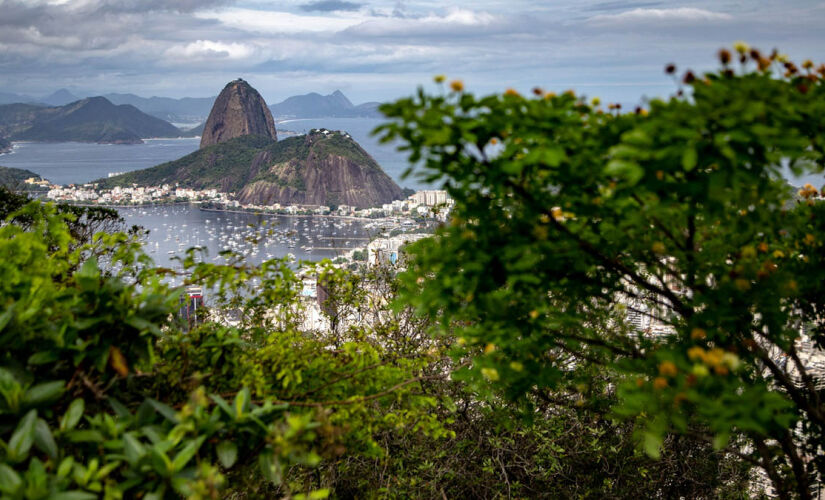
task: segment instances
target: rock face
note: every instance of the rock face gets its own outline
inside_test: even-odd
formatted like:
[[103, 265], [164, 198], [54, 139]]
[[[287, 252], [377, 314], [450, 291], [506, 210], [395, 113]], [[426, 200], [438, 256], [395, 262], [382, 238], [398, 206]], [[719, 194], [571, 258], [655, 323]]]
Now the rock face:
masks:
[[278, 144], [283, 147], [262, 151], [253, 161], [251, 167], [255, 174], [252, 180], [236, 196], [242, 204], [270, 205], [274, 203], [308, 205], [348, 205], [360, 208], [379, 206], [404, 197], [401, 189], [359, 145], [347, 134], [339, 132], [317, 131], [304, 136], [287, 139]]
[[234, 138], [246, 135], [258, 135], [277, 140], [273, 118], [264, 100], [257, 91], [241, 78], [227, 84], [215, 101], [202, 133], [201, 148], [227, 141]]

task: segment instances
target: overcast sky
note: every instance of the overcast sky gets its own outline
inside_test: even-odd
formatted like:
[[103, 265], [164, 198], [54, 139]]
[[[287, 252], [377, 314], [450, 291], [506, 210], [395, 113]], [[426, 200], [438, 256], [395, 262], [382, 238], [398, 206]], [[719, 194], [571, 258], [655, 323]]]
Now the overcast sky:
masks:
[[333, 0], [0, 0], [0, 91], [41, 96], [65, 86], [76, 93], [129, 92], [144, 96], [196, 97], [216, 95], [227, 81], [242, 76], [260, 91], [270, 104], [296, 94], [311, 92], [329, 93], [339, 88], [355, 102], [386, 100], [413, 93], [418, 85], [429, 85], [434, 74], [463, 79], [468, 89], [483, 93], [512, 87], [526, 92], [535, 85], [554, 90], [573, 88], [586, 94], [627, 103], [639, 102], [641, 97], [672, 94], [675, 85], [661, 70], [669, 62], [699, 70], [715, 67], [715, 50], [739, 39], [768, 50], [776, 46], [796, 59], [825, 60], [825, 2], [810, 0], [701, 0], [669, 1], [561, 0], [453, 1]]

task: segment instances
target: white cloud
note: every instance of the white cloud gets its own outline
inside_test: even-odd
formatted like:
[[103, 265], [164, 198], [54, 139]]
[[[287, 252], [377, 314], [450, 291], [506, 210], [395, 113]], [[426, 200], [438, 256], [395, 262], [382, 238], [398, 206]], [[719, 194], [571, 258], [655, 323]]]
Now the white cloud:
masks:
[[495, 16], [486, 12], [478, 12], [454, 7], [449, 9], [442, 15], [432, 13], [419, 17], [398, 17], [374, 18], [347, 29], [348, 33], [367, 36], [393, 36], [439, 34], [457, 34], [464, 32], [476, 30], [494, 25], [499, 19]]
[[198, 40], [182, 46], [173, 46], [166, 50], [165, 55], [170, 58], [177, 59], [220, 59], [239, 60], [249, 58], [256, 54], [256, 48], [248, 44], [232, 42], [228, 43], [205, 40]]
[[662, 9], [650, 8], [639, 8], [615, 14], [605, 14], [595, 16], [589, 19], [589, 23], [600, 24], [614, 24], [660, 22], [689, 22], [712, 21], [724, 21], [732, 19], [731, 15], [724, 13], [715, 12], [703, 9], [687, 7]]
[[275, 11], [265, 11], [249, 9], [235, 8], [231, 9], [207, 11], [195, 13], [196, 18], [215, 20], [226, 26], [250, 32], [276, 34], [285, 34], [307, 32], [334, 32], [362, 22], [366, 17], [357, 13], [338, 13], [334, 16], [308, 15], [300, 15], [287, 12]]

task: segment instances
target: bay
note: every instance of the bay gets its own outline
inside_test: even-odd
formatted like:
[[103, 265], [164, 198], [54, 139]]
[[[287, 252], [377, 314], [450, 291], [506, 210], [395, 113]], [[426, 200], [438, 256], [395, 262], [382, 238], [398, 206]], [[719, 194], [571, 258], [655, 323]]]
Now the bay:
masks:
[[201, 210], [195, 204], [178, 204], [141, 207], [117, 208], [128, 226], [137, 225], [149, 230], [144, 249], [159, 266], [178, 268], [179, 264], [174, 258], [185, 256], [186, 250], [192, 247], [204, 248], [203, 260], [216, 263], [225, 262], [219, 253], [228, 250], [243, 254], [247, 262], [257, 264], [272, 258], [279, 258], [291, 254], [297, 260], [318, 260], [338, 257], [355, 248], [363, 248], [370, 239], [384, 234], [370, 221], [329, 217], [260, 215], [249, 213], [223, 212]]
[[80, 184], [106, 177], [111, 172], [125, 172], [147, 168], [182, 157], [198, 149], [200, 138], [181, 138], [179, 139], [145, 139], [145, 144], [102, 144], [69, 142], [65, 143], [38, 143], [30, 142], [16, 143], [12, 152], [0, 156], [0, 165], [8, 167], [27, 169], [56, 184]]

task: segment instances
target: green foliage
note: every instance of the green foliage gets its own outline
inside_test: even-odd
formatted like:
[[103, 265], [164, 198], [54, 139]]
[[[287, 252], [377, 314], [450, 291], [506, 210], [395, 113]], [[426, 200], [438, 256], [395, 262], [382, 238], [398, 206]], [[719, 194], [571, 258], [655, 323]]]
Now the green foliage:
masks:
[[[742, 48], [743, 68], [738, 74], [727, 67], [698, 77], [689, 72], [684, 79], [690, 97], [650, 101], [649, 109], [621, 115], [612, 104], [607, 112], [571, 92], [526, 98], [514, 92], [480, 97], [455, 89], [443, 95], [418, 94], [381, 108], [394, 122], [378, 128], [385, 141], [401, 140], [413, 163], [424, 162], [419, 174], [427, 181], [442, 183], [456, 203], [452, 222], [410, 248], [414, 256], [401, 300], [438, 323], [440, 333], [459, 336], [455, 356], [470, 356], [473, 362], [453, 375], [483, 392], [498, 393], [529, 406], [542, 398], [575, 398], [604, 414], [636, 422], [645, 451], [656, 458], [668, 433], [684, 434], [746, 457], [766, 470], [779, 494], [809, 498], [811, 485], [822, 475], [825, 415], [815, 373], [800, 360], [800, 325], [808, 325], [808, 346], [825, 347], [825, 325], [822, 321], [823, 244], [825, 205], [811, 200], [785, 209], [792, 194], [780, 175], [784, 164], [794, 173], [821, 172], [825, 163], [825, 86], [820, 73]], [[595, 383], [607, 367], [613, 374], [609, 384]], [[634, 316], [652, 324], [644, 331], [629, 320]], [[809, 186], [806, 199], [817, 191]]]
[[[424, 433], [436, 439], [446, 435], [442, 423], [427, 417], [433, 401], [418, 390], [422, 381], [445, 377], [431, 366], [436, 358], [425, 352], [407, 352], [403, 357], [351, 322], [352, 314], [364, 311], [356, 277], [324, 263], [305, 270], [319, 275], [332, 291], [337, 325], [334, 335], [307, 325], [307, 303], [301, 299], [302, 282], [286, 261], [270, 261], [251, 268], [236, 258], [223, 267], [202, 263], [194, 250], [184, 261], [191, 282], [204, 286], [213, 296], [207, 320], [187, 332], [176, 318], [181, 291], [163, 282], [170, 270], [156, 267], [142, 251], [135, 235], [99, 233], [82, 245], [71, 234], [72, 214], [32, 201], [9, 215], [0, 230], [0, 300], [5, 305], [0, 320], [0, 456], [0, 490], [4, 498], [121, 498], [125, 496], [211, 498], [233, 493], [272, 496], [299, 494], [324, 496], [324, 483], [305, 480], [321, 461], [342, 455], [378, 457], [386, 453], [374, 436], [388, 431]], [[390, 315], [383, 335], [392, 336], [394, 321]]]

